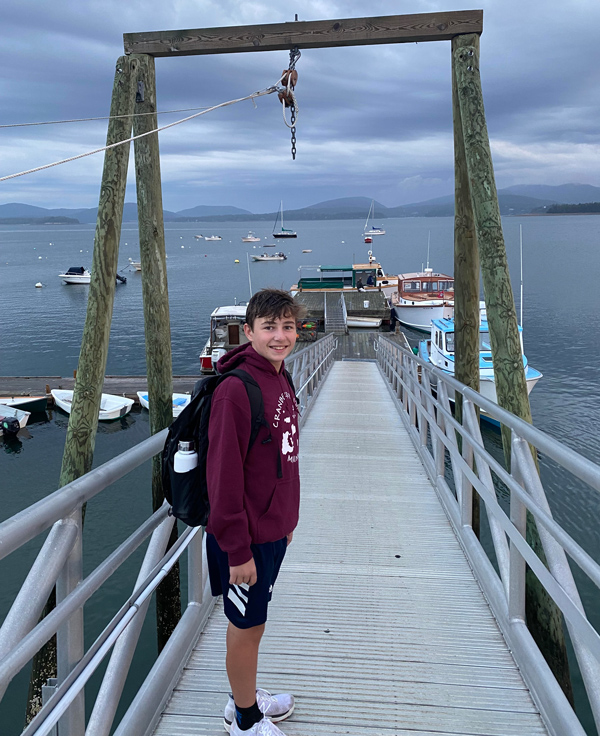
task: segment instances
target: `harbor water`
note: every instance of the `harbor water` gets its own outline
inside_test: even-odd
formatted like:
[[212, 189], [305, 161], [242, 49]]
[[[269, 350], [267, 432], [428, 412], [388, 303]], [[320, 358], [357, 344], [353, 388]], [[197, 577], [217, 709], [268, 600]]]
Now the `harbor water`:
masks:
[[[247, 300], [251, 291], [266, 286], [288, 289], [300, 276], [299, 267], [368, 261], [368, 247], [388, 274], [416, 271], [426, 265], [428, 238], [430, 242], [429, 265], [436, 271], [453, 273], [453, 218], [407, 218], [382, 221], [387, 233], [364, 245], [360, 220], [286, 222], [299, 233], [297, 240], [273, 241], [269, 222], [166, 223], [166, 240], [174, 374], [199, 374], [198, 356], [208, 336], [209, 315], [215, 307]], [[503, 225], [517, 308], [519, 314], [519, 224], [523, 231], [524, 304], [523, 308], [524, 348], [530, 364], [544, 375], [530, 395], [534, 424], [595, 462], [600, 462], [600, 438], [597, 430], [600, 411], [598, 348], [600, 340], [600, 295], [589, 275], [600, 272], [600, 216], [547, 216], [504, 218]], [[64, 284], [57, 276], [71, 266], [91, 267], [94, 227], [85, 225], [59, 226], [0, 226], [0, 376], [71, 376], [77, 365], [89, 286]], [[0, 438], [0, 521], [57, 489], [68, 416], [56, 409], [34, 417], [17, 439]], [[140, 468], [89, 503], [85, 525], [86, 574], [140, 524], [150, 511], [149, 468]], [[600, 496], [541, 459], [543, 479], [555, 517], [595, 560], [600, 560]], [[128, 283], [116, 287], [107, 375], [145, 375], [141, 273], [123, 270]], [[133, 588], [141, 551], [86, 605], [86, 639], [90, 644]], [[148, 413], [137, 408], [121, 421], [99, 425], [94, 462], [96, 466], [149, 436]], [[4, 617], [40, 546], [35, 540], [0, 564], [0, 621]], [[0, 705], [1, 733], [11, 736], [22, 730], [28, 672], [21, 673]], [[134, 692], [155, 656], [153, 617], [149, 616], [127, 691]], [[248, 254], [262, 253], [262, 245], [240, 241], [249, 229], [289, 257], [284, 262], [248, 262]], [[574, 570], [589, 619], [600, 630], [600, 593]], [[139, 260], [137, 226], [126, 223], [122, 232], [119, 269], [127, 269], [128, 259]], [[574, 678], [578, 712], [590, 735], [595, 733], [589, 713], [583, 704], [583, 687], [578, 677]], [[500, 437], [486, 429], [486, 443], [500, 455]], [[194, 236], [219, 234], [223, 240], [207, 242]], [[97, 687], [97, 676], [89, 689]]]

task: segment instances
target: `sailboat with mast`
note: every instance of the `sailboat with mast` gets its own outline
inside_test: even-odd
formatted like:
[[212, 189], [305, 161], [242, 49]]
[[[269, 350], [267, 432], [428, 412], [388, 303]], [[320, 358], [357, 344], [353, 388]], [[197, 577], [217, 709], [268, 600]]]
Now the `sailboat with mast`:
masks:
[[[297, 234], [294, 230], [284, 228], [283, 209], [283, 205], [281, 200], [280, 207], [280, 213], [278, 213], [274, 226], [273, 237], [278, 238], [297, 238]], [[279, 218], [281, 218], [281, 230], [276, 229]]]
[[374, 200], [372, 200], [370, 207], [364, 227], [364, 233], [365, 238], [369, 237], [369, 238], [375, 235], [385, 235], [386, 231], [381, 227], [377, 227], [372, 224], [369, 229], [369, 221], [374, 218]]

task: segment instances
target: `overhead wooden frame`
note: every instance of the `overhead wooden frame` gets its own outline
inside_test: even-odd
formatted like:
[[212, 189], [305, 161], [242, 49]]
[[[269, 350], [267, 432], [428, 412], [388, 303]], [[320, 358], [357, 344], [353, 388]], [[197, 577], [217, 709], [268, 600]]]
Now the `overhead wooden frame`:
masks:
[[283, 50], [287, 50], [295, 46], [301, 49], [404, 43], [450, 40], [460, 34], [481, 34], [483, 30], [483, 10], [473, 10], [330, 20], [326, 21], [296, 21], [284, 23], [136, 33], [123, 34], [125, 54], [145, 54], [155, 57], [179, 56]]

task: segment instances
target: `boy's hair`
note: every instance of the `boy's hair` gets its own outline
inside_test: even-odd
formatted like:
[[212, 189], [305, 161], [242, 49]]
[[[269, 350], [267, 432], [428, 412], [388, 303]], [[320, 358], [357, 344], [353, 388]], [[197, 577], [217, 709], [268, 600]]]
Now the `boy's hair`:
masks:
[[276, 319], [281, 318], [293, 318], [295, 321], [304, 316], [306, 311], [304, 306], [297, 303], [289, 293], [282, 290], [265, 288], [254, 294], [249, 301], [246, 313], [246, 322], [252, 330], [253, 329], [254, 321], [258, 318]]

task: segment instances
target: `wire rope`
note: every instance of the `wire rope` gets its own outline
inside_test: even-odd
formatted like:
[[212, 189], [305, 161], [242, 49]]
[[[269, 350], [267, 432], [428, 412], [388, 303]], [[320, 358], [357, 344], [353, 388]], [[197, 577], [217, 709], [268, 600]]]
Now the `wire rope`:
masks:
[[0, 182], [10, 180], [15, 178], [51, 168], [62, 164], [67, 163], [92, 155], [106, 151], [131, 142], [155, 133], [162, 131], [191, 120], [214, 110], [248, 100], [252, 100], [278, 91], [278, 86], [281, 81], [282, 76], [275, 85], [243, 97], [228, 101], [219, 104], [202, 110], [194, 114], [168, 124], [126, 139], [89, 151], [64, 159], [27, 170], [2, 177], [0, 177]]
[[123, 115], [93, 117], [85, 118], [47, 121], [41, 121], [24, 123], [0, 124], [0, 129], [37, 126], [70, 123], [84, 122], [116, 119], [132, 117], [145, 116], [155, 114], [159, 115], [208, 109], [205, 106], [162, 111], [139, 113], [134, 113]]

